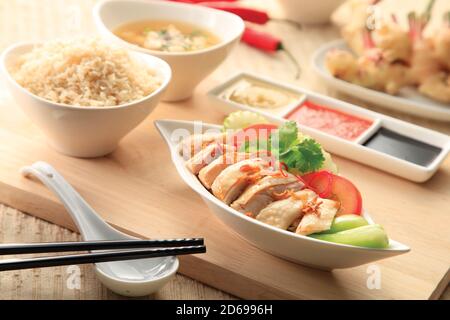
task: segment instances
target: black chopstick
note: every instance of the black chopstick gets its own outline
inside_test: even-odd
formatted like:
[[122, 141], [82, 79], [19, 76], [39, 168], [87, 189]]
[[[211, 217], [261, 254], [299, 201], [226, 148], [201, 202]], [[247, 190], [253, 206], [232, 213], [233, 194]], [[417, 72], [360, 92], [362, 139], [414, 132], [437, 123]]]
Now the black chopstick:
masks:
[[151, 248], [190, 246], [199, 246], [204, 244], [204, 240], [201, 238], [187, 238], [183, 239], [151, 240], [118, 240], [74, 242], [39, 243], [13, 244], [0, 244], [0, 255], [22, 254], [37, 253], [62, 252], [75, 251], [111, 250], [115, 249]]
[[139, 250], [123, 251], [107, 252], [91, 253], [53, 257], [34, 258], [30, 259], [0, 260], [0, 271], [5, 271], [23, 269], [35, 268], [52, 267], [57, 266], [78, 264], [97, 263], [115, 261], [130, 260], [169, 256], [202, 253], [206, 253], [206, 247], [202, 245], [200, 246], [190, 246], [175, 248], [169, 248], [153, 249]]

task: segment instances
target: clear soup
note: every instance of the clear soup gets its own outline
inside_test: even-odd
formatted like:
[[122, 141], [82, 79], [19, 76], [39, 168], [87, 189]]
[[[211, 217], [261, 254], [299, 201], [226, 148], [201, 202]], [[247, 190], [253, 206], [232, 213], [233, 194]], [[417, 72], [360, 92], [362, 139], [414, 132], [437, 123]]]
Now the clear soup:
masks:
[[150, 50], [169, 52], [185, 52], [201, 50], [215, 45], [221, 41], [218, 37], [206, 29], [189, 23], [175, 21], [157, 20], [147, 20], [143, 21], [138, 21], [125, 24], [119, 27], [114, 31], [115, 35], [128, 42]]

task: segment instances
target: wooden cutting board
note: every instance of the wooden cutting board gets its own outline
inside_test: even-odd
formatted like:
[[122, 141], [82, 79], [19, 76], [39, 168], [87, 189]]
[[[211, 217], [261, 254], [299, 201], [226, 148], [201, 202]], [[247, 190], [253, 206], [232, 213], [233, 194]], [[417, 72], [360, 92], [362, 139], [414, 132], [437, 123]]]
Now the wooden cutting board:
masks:
[[367, 285], [370, 269], [366, 266], [330, 272], [320, 271], [291, 263], [265, 253], [244, 241], [213, 216], [197, 195], [190, 190], [178, 176], [171, 162], [168, 150], [153, 125], [153, 119], [171, 118], [192, 120], [200, 119], [206, 122], [220, 123], [223, 117], [214, 110], [203, 94], [207, 88], [201, 87], [193, 99], [177, 104], [161, 103], [153, 114], [123, 140], [118, 149], [107, 157], [91, 160], [71, 158], [58, 154], [47, 146], [43, 135], [22, 113], [10, 98], [3, 96], [0, 101], [0, 202], [70, 229], [76, 228], [60, 202], [42, 184], [20, 177], [19, 168], [39, 160], [47, 161], [64, 175], [105, 220], [124, 231], [143, 237], [205, 237], [208, 250], [208, 254], [181, 257], [180, 273], [240, 297], [251, 299], [274, 298], [315, 299], [421, 299], [438, 298], [449, 282], [450, 250], [450, 158], [443, 166], [431, 180], [424, 184], [416, 184], [348, 160], [336, 157], [341, 173], [355, 182], [363, 194], [364, 204], [376, 221], [384, 226], [392, 238], [408, 245], [413, 249], [410, 253], [375, 263], [381, 275], [381, 288], [370, 290]]

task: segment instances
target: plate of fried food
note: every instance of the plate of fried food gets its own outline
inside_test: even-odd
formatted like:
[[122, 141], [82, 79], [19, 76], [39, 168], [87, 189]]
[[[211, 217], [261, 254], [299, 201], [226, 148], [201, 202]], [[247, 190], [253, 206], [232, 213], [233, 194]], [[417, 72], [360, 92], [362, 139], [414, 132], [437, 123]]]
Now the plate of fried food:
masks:
[[403, 26], [396, 15], [392, 14], [389, 19], [381, 19], [374, 24], [375, 28], [370, 28], [367, 22], [371, 19], [367, 12], [373, 12], [374, 1], [359, 1], [361, 19], [354, 19], [349, 23], [341, 25], [341, 33], [344, 39], [337, 40], [327, 44], [318, 49], [313, 58], [313, 65], [317, 73], [330, 85], [341, 91], [351, 95], [387, 108], [427, 118], [444, 121], [450, 121], [450, 10], [443, 15], [441, 25], [432, 32], [425, 36], [424, 31], [433, 17], [432, 11], [435, 1], [431, 0], [422, 13], [410, 12], [407, 16], [408, 27]]

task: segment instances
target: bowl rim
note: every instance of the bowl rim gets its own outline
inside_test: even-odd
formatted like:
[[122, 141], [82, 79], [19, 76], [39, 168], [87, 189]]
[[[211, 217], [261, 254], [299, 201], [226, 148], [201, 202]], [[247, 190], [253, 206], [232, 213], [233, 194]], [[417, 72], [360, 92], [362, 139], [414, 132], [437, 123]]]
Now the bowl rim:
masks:
[[[285, 236], [291, 237], [295, 239], [310, 241], [323, 245], [338, 248], [347, 249], [351, 249], [359, 251], [366, 251], [383, 253], [390, 252], [401, 252], [405, 253], [411, 251], [410, 247], [389, 237], [388, 238], [390, 244], [394, 242], [398, 248], [393, 248], [389, 247], [385, 248], [376, 248], [362, 247], [344, 244], [325, 241], [298, 234], [272, 226], [252, 218], [246, 216], [222, 202], [213, 195], [202, 186], [201, 190], [185, 179], [189, 178], [184, 174], [188, 171], [181, 172], [180, 169], [183, 165], [181, 162], [181, 158], [175, 150], [173, 145], [166, 138], [162, 132], [161, 127], [165, 123], [178, 123], [187, 125], [192, 124], [192, 121], [177, 120], [169, 119], [158, 119], [153, 122], [168, 146], [171, 154], [172, 161], [178, 173], [184, 182], [192, 189], [204, 199], [211, 202], [227, 212], [239, 218], [244, 220], [248, 223], [253, 223], [261, 227], [269, 230], [273, 232], [277, 232]], [[369, 215], [366, 210], [363, 210], [362, 215], [367, 220], [369, 224], [376, 224]], [[204, 129], [217, 128], [221, 127], [218, 125], [207, 123], [203, 123]], [[188, 177], [193, 179], [195, 178], [190, 176]]]
[[[94, 6], [93, 11], [94, 21], [99, 31], [104, 32], [126, 47], [133, 50], [152, 55], [157, 55], [163, 57], [189, 57], [209, 53], [223, 48], [233, 43], [241, 37], [245, 29], [245, 24], [242, 18], [232, 13], [203, 6], [179, 2], [147, 0], [131, 0], [127, 1], [121, 0], [104, 0], [106, 1], [101, 1]], [[184, 52], [170, 52], [147, 49], [124, 40], [116, 35], [112, 30], [105, 25], [101, 17], [100, 12], [102, 8], [111, 3], [125, 3], [129, 5], [132, 5], [136, 3], [141, 3], [150, 6], [177, 7], [192, 10], [202, 11], [206, 13], [212, 13], [216, 15], [228, 16], [229, 17], [236, 20], [240, 27], [240, 30], [237, 34], [226, 41], [222, 41], [212, 46], [203, 49]]]
[[155, 56], [150, 56], [143, 53], [130, 50], [126, 48], [123, 48], [130, 56], [133, 60], [136, 56], [140, 56], [144, 60], [152, 59], [163, 67], [159, 69], [157, 69], [163, 76], [162, 82], [158, 88], [149, 94], [137, 100], [115, 106], [79, 106], [60, 103], [48, 100], [33, 93], [18, 83], [11, 74], [6, 64], [6, 60], [13, 55], [18, 55], [13, 52], [22, 48], [30, 47], [30, 50], [36, 46], [43, 45], [45, 41], [29, 41], [25, 42], [18, 42], [11, 45], [4, 50], [0, 57], [0, 70], [11, 84], [22, 92], [41, 102], [63, 108], [75, 110], [91, 111], [106, 110], [111, 110], [122, 109], [134, 106], [151, 99], [160, 94], [167, 88], [172, 78], [172, 71], [170, 65], [162, 59]]

